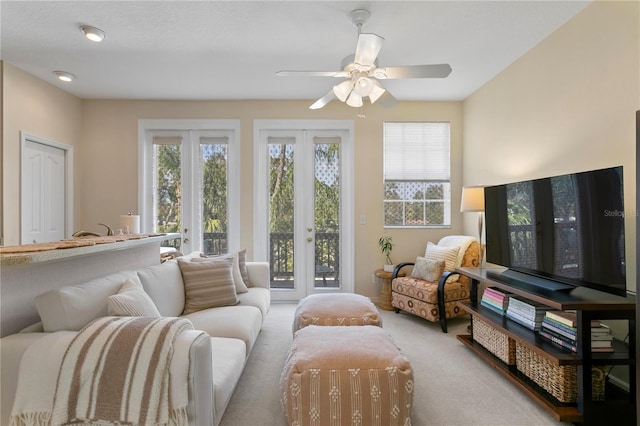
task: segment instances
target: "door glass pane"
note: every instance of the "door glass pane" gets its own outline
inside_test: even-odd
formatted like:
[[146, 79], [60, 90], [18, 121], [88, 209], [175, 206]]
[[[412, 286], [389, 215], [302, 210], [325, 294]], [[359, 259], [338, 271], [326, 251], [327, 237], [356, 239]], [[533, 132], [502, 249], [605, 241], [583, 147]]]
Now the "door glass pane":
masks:
[[170, 143], [157, 143], [154, 139], [166, 139], [164, 138], [154, 138], [153, 153], [154, 169], [155, 173], [154, 198], [154, 223], [155, 231], [169, 233], [180, 232], [181, 226], [181, 153], [180, 144]]
[[314, 214], [315, 236], [315, 287], [339, 287], [340, 265], [340, 198], [340, 151], [339, 138], [323, 138], [315, 137], [314, 142]]
[[202, 166], [202, 218], [203, 240], [203, 250], [205, 254], [223, 254], [228, 252], [227, 233], [228, 229], [227, 186], [228, 181], [227, 166], [228, 145], [224, 143], [200, 143], [200, 159]]
[[294, 138], [269, 138], [268, 150], [269, 160], [269, 250], [271, 281], [271, 288], [285, 288], [290, 289], [294, 288], [294, 157]]

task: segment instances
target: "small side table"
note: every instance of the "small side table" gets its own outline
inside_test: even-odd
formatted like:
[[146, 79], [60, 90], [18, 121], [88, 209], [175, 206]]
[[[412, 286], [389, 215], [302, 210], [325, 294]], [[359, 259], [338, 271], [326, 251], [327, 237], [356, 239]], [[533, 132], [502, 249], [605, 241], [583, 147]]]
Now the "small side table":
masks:
[[[392, 298], [391, 291], [391, 278], [393, 274], [391, 272], [387, 272], [383, 269], [379, 269], [375, 271], [375, 276], [380, 280], [382, 284], [380, 297], [378, 303], [378, 308], [389, 311], [395, 310], [391, 303]], [[400, 271], [398, 276], [405, 276], [404, 272]]]

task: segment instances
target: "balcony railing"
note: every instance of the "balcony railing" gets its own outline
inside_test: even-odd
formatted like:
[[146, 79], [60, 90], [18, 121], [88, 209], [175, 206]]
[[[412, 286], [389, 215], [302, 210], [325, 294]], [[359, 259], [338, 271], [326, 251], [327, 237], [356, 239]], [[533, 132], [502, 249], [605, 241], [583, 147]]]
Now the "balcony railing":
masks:
[[[315, 233], [315, 282], [318, 287], [339, 287], [340, 267], [340, 246], [339, 233], [333, 232]], [[293, 267], [294, 253], [294, 242], [293, 233], [271, 233], [269, 251], [271, 288], [294, 288], [294, 271]], [[227, 238], [226, 233], [203, 233], [203, 250], [205, 254], [222, 254], [227, 252]]]

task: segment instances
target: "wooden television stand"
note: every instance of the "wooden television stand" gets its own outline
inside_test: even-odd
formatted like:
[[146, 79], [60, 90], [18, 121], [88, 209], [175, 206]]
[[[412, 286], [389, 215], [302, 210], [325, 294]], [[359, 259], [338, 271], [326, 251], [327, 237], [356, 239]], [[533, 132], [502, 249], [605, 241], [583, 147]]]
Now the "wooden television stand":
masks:
[[[573, 403], [560, 402], [517, 369], [517, 365], [508, 365], [474, 340], [473, 335], [473, 320], [470, 328], [471, 334], [456, 336], [461, 342], [539, 405], [547, 411], [558, 421], [580, 423], [584, 425], [614, 424], [619, 425], [636, 425], [636, 365], [635, 296], [621, 297], [582, 287], [575, 288], [569, 293], [545, 290], [526, 284], [507, 284], [488, 277], [486, 271], [492, 267], [476, 268], [460, 267], [455, 271], [471, 278], [471, 302], [458, 302], [458, 306], [470, 314], [524, 347], [557, 366], [571, 365], [577, 367], [577, 401]], [[577, 353], [562, 349], [543, 338], [533, 331], [481, 305], [481, 284], [499, 288], [558, 310], [577, 310]], [[591, 320], [628, 320], [629, 334], [628, 343], [614, 341], [615, 352], [610, 353], [596, 353], [591, 351]], [[629, 370], [629, 392], [607, 383], [604, 401], [593, 401], [592, 396], [592, 367], [611, 366], [627, 366]]]

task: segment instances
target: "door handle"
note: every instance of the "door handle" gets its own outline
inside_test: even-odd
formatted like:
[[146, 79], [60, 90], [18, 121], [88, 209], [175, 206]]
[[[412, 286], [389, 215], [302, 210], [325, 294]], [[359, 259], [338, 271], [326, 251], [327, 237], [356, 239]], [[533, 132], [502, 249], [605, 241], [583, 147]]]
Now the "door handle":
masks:
[[307, 229], [308, 232], [312, 232], [313, 230], [313, 228], [309, 227]]
[[308, 242], [312, 242], [313, 240], [313, 238], [312, 237], [308, 237], [307, 240]]
[[183, 238], [183, 242], [186, 244], [189, 244], [190, 243], [190, 239], [188, 238]]

